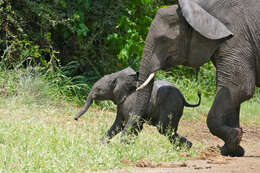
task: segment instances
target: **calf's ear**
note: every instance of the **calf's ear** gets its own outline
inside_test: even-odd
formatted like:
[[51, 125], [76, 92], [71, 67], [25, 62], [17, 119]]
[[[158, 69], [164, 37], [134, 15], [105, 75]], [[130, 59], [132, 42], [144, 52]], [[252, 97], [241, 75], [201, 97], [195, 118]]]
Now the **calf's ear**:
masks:
[[132, 74], [125, 76], [121, 76], [117, 78], [117, 81], [115, 87], [113, 91], [113, 94], [115, 98], [115, 102], [116, 104], [120, 104], [124, 102], [127, 97], [136, 90], [137, 86], [137, 79], [138, 79], [136, 74]]

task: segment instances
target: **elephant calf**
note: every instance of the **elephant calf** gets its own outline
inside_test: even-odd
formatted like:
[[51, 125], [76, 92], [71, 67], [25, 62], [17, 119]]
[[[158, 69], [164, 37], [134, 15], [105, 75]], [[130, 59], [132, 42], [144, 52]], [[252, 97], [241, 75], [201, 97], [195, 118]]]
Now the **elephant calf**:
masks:
[[[107, 75], [102, 78], [95, 83], [93, 87], [88, 96], [88, 98], [84, 107], [74, 118], [76, 120], [87, 111], [93, 100], [112, 100], [117, 106], [117, 113], [116, 118], [113, 124], [108, 131], [107, 131], [102, 139], [102, 143], [107, 143], [114, 136], [124, 129], [125, 126], [128, 121], [131, 114], [129, 113], [133, 112], [135, 103], [136, 95], [137, 73], [129, 67], [121, 71]], [[193, 105], [188, 103], [185, 99], [180, 90], [170, 83], [164, 80], [159, 80], [154, 82], [153, 90], [151, 94], [151, 98], [145, 114], [136, 126], [137, 131], [133, 131], [132, 134], [137, 135], [139, 131], [141, 131], [143, 127], [143, 123], [147, 120], [148, 123], [157, 127], [160, 133], [167, 136], [172, 143], [175, 143], [177, 138], [181, 144], [184, 143], [189, 147], [193, 145], [185, 138], [177, 134], [178, 124], [183, 112], [184, 107], [195, 107], [200, 105], [201, 96], [198, 92], [199, 100], [198, 104]]]

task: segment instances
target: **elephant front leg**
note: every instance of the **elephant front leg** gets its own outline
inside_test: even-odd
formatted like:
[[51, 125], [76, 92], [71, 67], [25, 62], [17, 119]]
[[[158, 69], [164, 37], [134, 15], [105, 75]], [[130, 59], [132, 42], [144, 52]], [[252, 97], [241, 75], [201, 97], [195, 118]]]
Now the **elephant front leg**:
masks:
[[144, 121], [139, 118], [138, 117], [138, 116], [131, 115], [128, 120], [126, 126], [124, 128], [121, 138], [121, 142], [124, 143], [128, 144], [130, 143], [128, 138], [133, 137], [134, 137], [133, 140], [143, 128]]
[[[242, 128], [240, 128], [239, 122], [240, 102], [238, 102], [239, 104], [234, 103], [232, 97], [234, 98], [234, 92], [232, 96], [229, 89], [225, 87], [221, 87], [218, 91], [214, 102], [212, 106], [208, 115], [207, 122], [208, 127], [211, 133], [216, 136], [223, 140], [225, 144], [221, 149], [221, 154], [223, 155], [238, 156], [243, 156], [244, 154], [244, 149], [239, 145], [242, 138]], [[239, 94], [238, 92], [235, 93]]]
[[123, 130], [124, 126], [124, 121], [122, 117], [123, 116], [117, 115], [116, 119], [113, 124], [110, 128], [105, 134], [102, 138], [101, 141], [102, 144], [108, 144], [113, 137]]

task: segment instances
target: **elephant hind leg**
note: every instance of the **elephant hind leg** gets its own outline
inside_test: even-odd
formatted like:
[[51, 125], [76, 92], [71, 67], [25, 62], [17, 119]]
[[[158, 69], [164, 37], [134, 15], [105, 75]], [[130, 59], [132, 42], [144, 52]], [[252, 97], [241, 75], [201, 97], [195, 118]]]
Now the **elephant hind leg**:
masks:
[[173, 115], [173, 114], [166, 112], [161, 111], [159, 123], [159, 126], [157, 127], [159, 132], [165, 136], [168, 137], [169, 141], [174, 145], [179, 146], [184, 146], [191, 149], [192, 143], [185, 138], [186, 137], [181, 136], [178, 134], [177, 133], [178, 124], [181, 116], [176, 116], [180, 114], [177, 114]]
[[176, 133], [173, 134], [173, 135], [169, 137], [170, 142], [175, 145], [180, 146], [184, 146], [188, 148], [191, 148], [192, 146], [192, 142], [191, 142], [184, 137]]
[[165, 136], [168, 137], [169, 141], [174, 145], [179, 146], [187, 146], [185, 147], [190, 148], [192, 147], [192, 143], [184, 137], [180, 135], [176, 132], [175, 131], [174, 129], [168, 128], [163, 128], [163, 125], [159, 126], [161, 127], [158, 127], [159, 132]]

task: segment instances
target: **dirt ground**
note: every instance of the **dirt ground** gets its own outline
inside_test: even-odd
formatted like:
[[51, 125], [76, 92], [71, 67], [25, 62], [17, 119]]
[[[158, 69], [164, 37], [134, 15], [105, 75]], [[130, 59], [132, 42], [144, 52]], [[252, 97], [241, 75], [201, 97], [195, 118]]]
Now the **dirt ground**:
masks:
[[131, 162], [127, 159], [120, 161], [126, 164], [131, 164], [137, 166], [130, 170], [118, 170], [99, 172], [97, 173], [199, 173], [221, 173], [219, 172], [232, 173], [234, 172], [239, 173], [260, 173], [260, 127], [254, 126], [247, 126], [242, 124], [243, 131], [245, 132], [242, 139], [241, 144], [245, 149], [245, 157], [224, 157], [219, 154], [218, 147], [223, 145], [223, 142], [217, 138], [211, 135], [205, 123], [201, 122], [194, 123], [184, 122], [180, 122], [180, 127], [189, 127], [184, 130], [180, 129], [179, 133], [187, 137], [194, 143], [198, 142], [202, 143], [208, 147], [197, 156], [197, 157], [187, 161], [180, 163], [173, 162], [165, 163], [152, 164], [148, 159], [144, 159], [136, 162]]

